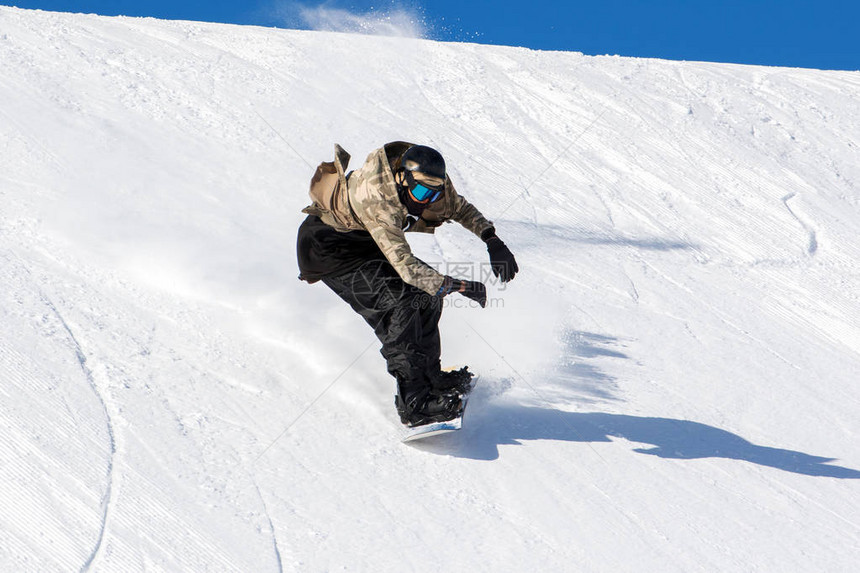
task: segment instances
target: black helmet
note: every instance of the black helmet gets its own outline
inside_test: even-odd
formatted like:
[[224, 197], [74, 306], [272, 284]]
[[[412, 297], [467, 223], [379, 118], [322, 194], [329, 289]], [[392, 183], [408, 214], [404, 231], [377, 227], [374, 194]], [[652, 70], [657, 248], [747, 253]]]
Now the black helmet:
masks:
[[408, 171], [416, 171], [432, 177], [444, 179], [446, 175], [446, 167], [444, 159], [440, 153], [434, 149], [426, 146], [418, 145], [414, 145], [406, 150], [401, 157], [401, 167]]

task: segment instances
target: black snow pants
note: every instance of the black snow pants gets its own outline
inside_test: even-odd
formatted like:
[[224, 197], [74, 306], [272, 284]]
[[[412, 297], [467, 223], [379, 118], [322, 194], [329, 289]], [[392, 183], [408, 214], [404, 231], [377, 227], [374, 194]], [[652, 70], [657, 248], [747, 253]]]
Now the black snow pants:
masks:
[[399, 395], [404, 399], [431, 386], [431, 377], [439, 373], [441, 346], [438, 325], [442, 310], [442, 300], [404, 282], [387, 260], [369, 260], [359, 268], [334, 277], [323, 277], [322, 281], [353, 308], [373, 329], [382, 346], [381, 353], [387, 362], [388, 372], [397, 379]]

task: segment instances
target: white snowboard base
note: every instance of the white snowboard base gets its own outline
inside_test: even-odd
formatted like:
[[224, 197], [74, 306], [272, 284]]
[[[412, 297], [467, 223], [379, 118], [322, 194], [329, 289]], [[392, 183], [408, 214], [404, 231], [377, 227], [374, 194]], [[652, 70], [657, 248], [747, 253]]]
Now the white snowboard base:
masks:
[[462, 416], [445, 422], [437, 422], [415, 427], [409, 429], [407, 434], [401, 441], [405, 443], [417, 440], [461, 430], [462, 424]]

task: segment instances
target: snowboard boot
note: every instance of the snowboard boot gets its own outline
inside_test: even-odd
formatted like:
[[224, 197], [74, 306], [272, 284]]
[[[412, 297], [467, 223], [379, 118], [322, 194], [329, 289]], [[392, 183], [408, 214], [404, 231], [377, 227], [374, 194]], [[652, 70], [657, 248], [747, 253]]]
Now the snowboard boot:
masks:
[[471, 389], [471, 381], [474, 374], [469, 371], [467, 365], [458, 370], [444, 371], [440, 371], [431, 381], [434, 390], [439, 393], [446, 393], [455, 392], [461, 395], [467, 394]]
[[442, 422], [457, 418], [460, 414], [462, 407], [460, 395], [456, 392], [450, 392], [440, 393], [432, 391], [427, 387], [418, 392], [410, 395], [404, 399], [398, 394], [395, 398], [395, 403], [402, 423], [410, 428], [436, 422]]

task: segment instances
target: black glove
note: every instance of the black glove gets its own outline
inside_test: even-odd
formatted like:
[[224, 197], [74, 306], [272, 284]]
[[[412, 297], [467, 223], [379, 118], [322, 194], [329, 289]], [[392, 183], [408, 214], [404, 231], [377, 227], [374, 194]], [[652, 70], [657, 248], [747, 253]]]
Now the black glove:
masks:
[[453, 278], [449, 276], [446, 276], [441, 287], [437, 293], [437, 296], [445, 296], [454, 292], [459, 293], [472, 300], [479, 303], [482, 308], [486, 307], [487, 297], [487, 292], [484, 284], [477, 281], [467, 281]]
[[491, 228], [484, 232], [481, 237], [485, 241], [490, 258], [491, 267], [494, 275], [504, 283], [512, 281], [519, 269], [514, 256], [502, 240], [497, 237], [494, 229]]

